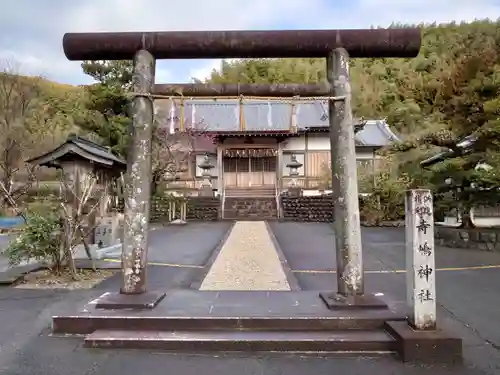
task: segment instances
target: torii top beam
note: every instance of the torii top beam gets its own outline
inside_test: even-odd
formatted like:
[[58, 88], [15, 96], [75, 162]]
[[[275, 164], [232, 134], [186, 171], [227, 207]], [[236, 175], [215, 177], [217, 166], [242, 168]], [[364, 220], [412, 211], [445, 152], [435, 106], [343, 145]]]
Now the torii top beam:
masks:
[[223, 31], [150, 32], [84, 33], [68, 33], [64, 35], [63, 46], [66, 57], [70, 60], [121, 60], [132, 59], [137, 51], [143, 49], [147, 50], [157, 59], [249, 58], [301, 58], [326, 57], [329, 52], [336, 48], [344, 47], [352, 58], [383, 58], [394, 57], [409, 58], [414, 57], [419, 53], [421, 42], [421, 30], [417, 28], [394, 28], [392, 29], [320, 30]]

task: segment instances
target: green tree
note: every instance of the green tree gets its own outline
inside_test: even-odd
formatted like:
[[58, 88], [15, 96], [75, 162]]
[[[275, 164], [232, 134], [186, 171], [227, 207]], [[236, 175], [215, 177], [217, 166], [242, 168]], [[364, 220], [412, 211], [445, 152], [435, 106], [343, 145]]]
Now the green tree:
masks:
[[85, 131], [95, 134], [115, 152], [126, 157], [126, 151], [129, 140], [129, 134], [130, 120], [128, 111], [129, 107], [129, 100], [127, 93], [131, 86], [133, 69], [132, 61], [86, 61], [82, 63], [83, 72], [95, 79], [97, 83], [85, 87], [85, 94], [82, 101], [74, 110], [78, 126]]
[[[429, 187], [439, 191], [447, 178], [451, 177], [460, 185], [476, 188], [463, 189], [459, 199], [466, 207], [485, 202], [496, 203], [493, 187], [499, 186], [498, 165], [500, 158], [499, 140], [500, 124], [498, 118], [500, 111], [500, 21], [481, 20], [469, 23], [435, 25], [424, 25], [421, 53], [415, 59], [354, 59], [350, 61], [350, 67], [353, 91], [354, 116], [368, 118], [386, 118], [388, 122], [405, 140], [383, 151], [391, 160], [391, 177], [394, 181], [405, 180], [408, 187]], [[208, 81], [216, 83], [235, 82], [253, 83], [268, 82], [317, 82], [325, 79], [325, 59], [248, 59], [222, 63], [221, 71], [213, 71]], [[427, 170], [421, 169], [420, 162], [431, 155], [450, 148], [458, 152], [458, 157], [439, 163]], [[457, 144], [471, 134], [477, 141], [465, 151], [458, 148]], [[477, 164], [486, 162], [494, 168], [476, 170]], [[387, 181], [387, 170], [378, 179]], [[393, 27], [407, 27], [407, 25], [393, 25]]]
[[[107, 61], [89, 62], [85, 61], [82, 65], [84, 72], [99, 82], [87, 87], [83, 108], [78, 108], [75, 113], [80, 113], [78, 122], [81, 128], [98, 136], [117, 153], [126, 157], [130, 136], [131, 120], [129, 114], [130, 97], [128, 94], [131, 88], [133, 73], [133, 61]], [[153, 195], [166, 178], [174, 178], [177, 173], [183, 170], [192, 153], [192, 134], [171, 134], [167, 131], [165, 118], [160, 113], [165, 112], [158, 110], [155, 118], [152, 142], [152, 189]], [[154, 105], [159, 109], [161, 103], [157, 100]]]
[[[454, 156], [435, 164], [429, 168], [427, 183], [434, 187], [437, 192], [449, 189], [444, 182], [450, 178], [456, 192], [454, 201], [465, 214], [474, 206], [480, 204], [498, 204], [500, 197], [497, 192], [500, 182], [497, 171], [500, 158], [499, 138], [500, 132], [500, 122], [498, 118], [500, 111], [500, 35], [497, 22], [480, 21], [457, 27], [447, 26], [455, 31], [450, 47], [434, 58], [434, 65], [446, 65], [436, 72], [432, 70], [434, 78], [439, 84], [429, 84], [423, 87], [429, 98], [432, 93], [432, 106], [427, 118], [439, 119], [439, 126], [430, 126], [418, 135], [395, 147], [397, 153], [403, 158], [410, 153], [415, 154], [415, 149], [426, 150], [421, 156], [427, 155], [431, 152], [452, 150]], [[472, 141], [467, 147], [458, 147], [466, 138]], [[416, 158], [413, 163], [408, 162], [406, 167], [414, 165], [423, 158]], [[463, 225], [472, 225], [466, 214]], [[476, 168], [482, 164], [488, 164], [490, 168]]]

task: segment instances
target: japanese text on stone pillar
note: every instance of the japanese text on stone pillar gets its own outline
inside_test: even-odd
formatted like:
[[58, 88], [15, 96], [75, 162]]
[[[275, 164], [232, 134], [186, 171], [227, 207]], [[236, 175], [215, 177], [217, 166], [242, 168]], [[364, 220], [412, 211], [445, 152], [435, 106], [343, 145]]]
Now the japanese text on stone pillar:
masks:
[[407, 193], [406, 208], [406, 215], [409, 215], [406, 220], [407, 250], [407, 273], [408, 300], [410, 307], [410, 322], [418, 329], [435, 329], [436, 316], [435, 283], [434, 227], [433, 208], [432, 193], [428, 190], [412, 190]]

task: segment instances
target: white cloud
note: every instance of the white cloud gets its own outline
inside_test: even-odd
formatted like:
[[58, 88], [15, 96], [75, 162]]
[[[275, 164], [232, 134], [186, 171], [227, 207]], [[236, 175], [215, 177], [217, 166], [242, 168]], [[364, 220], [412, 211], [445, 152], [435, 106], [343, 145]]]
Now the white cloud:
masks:
[[[67, 61], [62, 51], [62, 36], [66, 32], [126, 31], [167, 31], [270, 28], [276, 23], [284, 20], [289, 22], [298, 17], [312, 4], [319, 3], [323, 0], [311, 0], [307, 3], [302, 0], [255, 0], [251, 1], [241, 0], [184, 0], [180, 2], [157, 0], [81, 0], [77, 2], [67, 2], [63, 0], [53, 0], [50, 6], [33, 5], [31, 0], [19, 0], [10, 5], [8, 11], [0, 14], [0, 27], [4, 35], [8, 34], [8, 38], [0, 39], [0, 54], [4, 54], [6, 50], [14, 50], [15, 56], [23, 66], [27, 66], [29, 73], [47, 71], [50, 78], [59, 80], [82, 81], [83, 76], [79, 64], [71, 63]], [[197, 77], [205, 68], [200, 61], [188, 61], [183, 66], [182, 78], [177, 72], [167, 72], [170, 63], [160, 62], [157, 75], [164, 79], [185, 80], [192, 70]], [[8, 40], [18, 40], [16, 44], [8, 45]], [[24, 19], [34, 19], [32, 23], [25, 24]]]
[[[353, 28], [367, 28], [373, 26], [387, 27], [394, 22], [408, 24], [430, 23], [435, 22], [439, 23], [469, 21], [488, 18], [495, 19], [500, 18], [500, 2], [493, 0], [481, 0], [473, 2], [472, 0], [422, 0], [418, 1], [410, 0], [347, 0], [348, 4], [336, 8], [332, 1], [331, 7], [326, 7], [326, 3], [312, 4], [301, 17], [306, 17], [306, 28], [336, 29]], [[190, 76], [202, 80], [209, 77], [212, 70], [220, 68], [221, 60], [208, 62], [204, 67], [192, 70]]]
[[158, 68], [157, 66], [155, 74], [155, 81], [160, 82], [168, 82], [172, 79], [172, 75], [170, 71], [166, 69]]
[[[500, 4], [494, 0], [401, 0], [212, 0], [185, 0], [181, 1], [149, 0], [81, 0], [77, 1], [51, 0], [50, 5], [46, 2], [27, 0], [18, 0], [9, 4], [0, 14], [0, 59], [13, 58], [19, 61], [24, 72], [32, 74], [42, 74], [52, 79], [70, 83], [86, 83], [90, 80], [81, 71], [80, 63], [67, 61], [62, 50], [62, 36], [66, 32], [121, 31], [257, 29], [280, 28], [363, 28], [373, 26], [387, 26], [394, 21], [403, 23], [438, 22], [469, 20], [476, 18], [497, 18], [500, 14]], [[191, 60], [187, 61], [160, 61], [157, 67], [157, 82], [187, 82], [192, 77], [203, 79], [220, 66], [220, 60]]]
[[[435, 22], [439, 23], [469, 21], [476, 19], [492, 18], [493, 19], [500, 17], [500, 2], [493, 0], [417, 0], [358, 0], [357, 12], [351, 17], [347, 17], [343, 23], [349, 22], [354, 27], [381, 26], [387, 27], [394, 22], [409, 24], [430, 23]], [[336, 22], [332, 19], [326, 26], [331, 27]]]
[[198, 79], [203, 81], [205, 78], [209, 77], [212, 71], [215, 70], [219, 70], [220, 66], [221, 66], [222, 60], [218, 59], [216, 59], [206, 65], [199, 68], [192, 69], [189, 74], [192, 78]]
[[[13, 72], [29, 75], [40, 76], [52, 79], [57, 76], [64, 77], [69, 77], [81, 74], [81, 62], [69, 62], [55, 56], [47, 59], [47, 55], [32, 53], [28, 53], [23, 50], [18, 51], [4, 49], [6, 50], [0, 50], [0, 69], [7, 69], [7, 68]], [[84, 76], [80, 83], [88, 83], [92, 80]]]
[[[203, 81], [211, 76], [211, 73], [215, 70], [219, 72], [223, 61], [222, 59], [213, 59], [215, 60], [210, 60], [210, 62], [205, 65], [201, 67], [190, 70], [189, 75], [190, 78], [194, 78]], [[235, 60], [233, 59], [226, 59], [227, 62], [231, 62]]]
[[274, 21], [279, 18], [298, 15], [312, 4], [319, 1], [313, 0], [307, 3], [302, 0], [253, 0], [252, 2], [244, 0], [214, 0], [210, 1], [198, 0], [185, 0], [181, 2], [167, 2], [163, 0], [147, 0], [143, 1], [129, 0], [88, 0], [75, 3], [67, 15], [66, 22], [63, 21], [64, 31], [69, 32], [100, 31], [125, 31], [192, 30], [244, 29], [250, 27], [257, 27]]

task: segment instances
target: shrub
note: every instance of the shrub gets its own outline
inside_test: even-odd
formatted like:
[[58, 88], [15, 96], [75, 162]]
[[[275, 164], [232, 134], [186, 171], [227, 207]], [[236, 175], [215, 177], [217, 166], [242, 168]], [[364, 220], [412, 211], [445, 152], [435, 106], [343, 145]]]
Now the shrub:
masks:
[[27, 209], [30, 214], [41, 215], [54, 215], [59, 210], [60, 206], [60, 200], [56, 199], [46, 199], [44, 200], [36, 200], [27, 204]]
[[58, 215], [54, 211], [41, 213], [42, 212], [31, 211], [26, 216], [27, 221], [26, 224], [18, 235], [16, 239], [12, 240], [8, 247], [4, 250], [3, 254], [8, 258], [10, 265], [18, 265], [24, 261], [35, 260], [39, 262], [47, 263], [54, 271], [59, 272], [62, 266], [62, 254], [60, 249], [62, 230], [61, 221]]
[[392, 177], [389, 173], [383, 172], [376, 175], [376, 184], [372, 194], [360, 199], [360, 214], [363, 221], [373, 225], [378, 224], [384, 221], [394, 221], [403, 220], [405, 216], [405, 208], [404, 204], [405, 196], [405, 190], [410, 186], [407, 178], [404, 174], [396, 178]]

